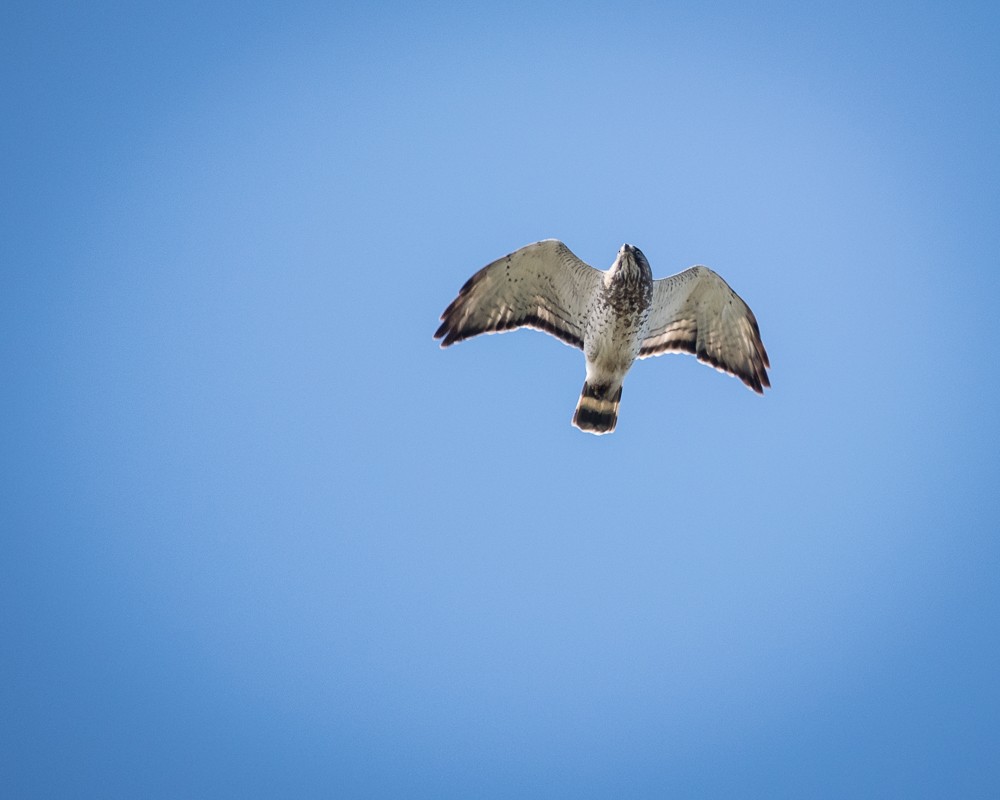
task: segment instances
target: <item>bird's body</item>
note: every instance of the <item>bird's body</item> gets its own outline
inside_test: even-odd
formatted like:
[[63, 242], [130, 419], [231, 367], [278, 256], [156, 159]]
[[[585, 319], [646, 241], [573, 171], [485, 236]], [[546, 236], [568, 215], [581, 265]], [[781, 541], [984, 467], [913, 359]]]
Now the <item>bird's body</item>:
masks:
[[481, 333], [495, 333], [522, 327], [538, 328], [585, 352], [587, 375], [572, 423], [580, 429], [597, 434], [614, 431], [624, 378], [636, 359], [672, 351], [689, 352], [718, 369], [735, 375], [760, 394], [769, 383], [766, 368], [769, 364], [753, 313], [716, 273], [700, 265], [668, 278], [654, 281], [649, 263], [638, 248], [624, 244], [609, 271], [601, 272], [580, 261], [561, 241], [545, 240], [522, 248], [483, 268], [468, 281], [442, 315], [435, 337], [442, 339], [442, 348]]
[[572, 423], [581, 429], [597, 433], [611, 432], [615, 427], [624, 377], [638, 356], [648, 323], [653, 290], [652, 272], [643, 254], [631, 245], [624, 245], [615, 262], [600, 282], [592, 298], [584, 329], [584, 351], [586, 359], [587, 376]]

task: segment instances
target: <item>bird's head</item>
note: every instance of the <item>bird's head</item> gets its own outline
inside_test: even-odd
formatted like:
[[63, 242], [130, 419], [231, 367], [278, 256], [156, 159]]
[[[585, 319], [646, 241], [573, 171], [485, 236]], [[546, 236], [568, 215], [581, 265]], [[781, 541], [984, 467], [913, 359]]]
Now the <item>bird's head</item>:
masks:
[[651, 278], [651, 268], [646, 258], [640, 249], [626, 242], [620, 249], [615, 262], [609, 272], [613, 274], [618, 274], [622, 277], [633, 277], [638, 278], [644, 274]]

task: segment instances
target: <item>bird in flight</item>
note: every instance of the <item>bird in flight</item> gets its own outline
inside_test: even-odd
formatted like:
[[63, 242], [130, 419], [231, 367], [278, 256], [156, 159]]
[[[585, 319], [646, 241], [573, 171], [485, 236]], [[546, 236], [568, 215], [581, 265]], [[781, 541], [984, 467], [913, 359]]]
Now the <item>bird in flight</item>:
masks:
[[638, 248], [624, 243], [611, 267], [605, 273], [584, 263], [561, 241], [550, 239], [527, 245], [482, 268], [469, 279], [441, 316], [442, 323], [433, 336], [445, 347], [483, 333], [497, 333], [524, 327], [543, 331], [585, 352], [587, 376], [571, 423], [581, 430], [600, 435], [615, 430], [624, 377], [636, 360], [669, 352], [686, 352], [721, 371], [739, 377], [750, 389], [761, 394], [770, 384], [766, 369], [770, 366], [753, 312], [719, 275], [705, 266], [696, 266], [664, 279], [654, 280], [647, 259]]

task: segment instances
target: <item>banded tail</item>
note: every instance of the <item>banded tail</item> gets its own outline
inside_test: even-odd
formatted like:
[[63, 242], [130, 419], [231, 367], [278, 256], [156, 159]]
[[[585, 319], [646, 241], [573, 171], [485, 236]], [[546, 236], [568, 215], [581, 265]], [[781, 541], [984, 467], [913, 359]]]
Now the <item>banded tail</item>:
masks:
[[572, 424], [581, 430], [599, 435], [612, 432], [616, 425], [619, 405], [622, 393], [622, 385], [612, 390], [609, 384], [599, 385], [592, 385], [585, 381], [573, 419]]

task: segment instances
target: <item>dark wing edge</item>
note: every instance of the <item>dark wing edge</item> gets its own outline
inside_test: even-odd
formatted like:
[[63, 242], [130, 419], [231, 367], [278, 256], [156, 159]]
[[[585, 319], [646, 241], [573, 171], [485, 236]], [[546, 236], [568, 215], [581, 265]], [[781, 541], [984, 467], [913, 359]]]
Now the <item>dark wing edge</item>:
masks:
[[[651, 321], [651, 330], [640, 347], [639, 358], [645, 358], [672, 352], [688, 353], [717, 370], [739, 378], [747, 387], [759, 394], [771, 386], [767, 370], [770, 366], [769, 358], [761, 338], [758, 322], [749, 306], [712, 270], [699, 266], [664, 281], [658, 292], [675, 294], [679, 299], [660, 299], [665, 306], [664, 319]], [[710, 302], [702, 302], [704, 286], [697, 285], [703, 281], [718, 282], [715, 291], [723, 291], [721, 308], [713, 309]], [[677, 278], [698, 279], [685, 286]], [[654, 309], [657, 304], [657, 294], [654, 294]]]

